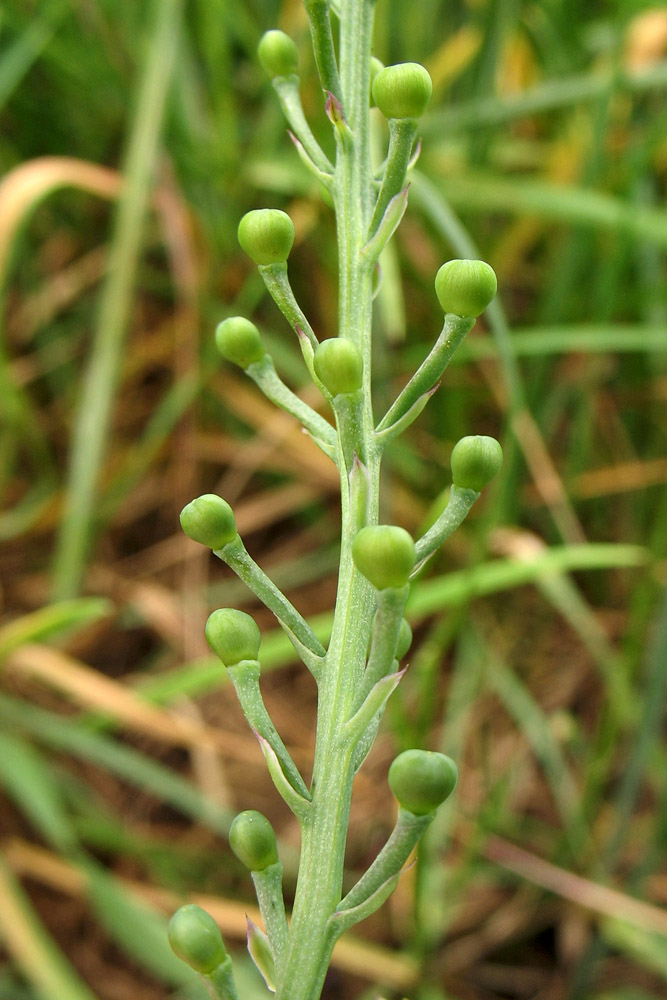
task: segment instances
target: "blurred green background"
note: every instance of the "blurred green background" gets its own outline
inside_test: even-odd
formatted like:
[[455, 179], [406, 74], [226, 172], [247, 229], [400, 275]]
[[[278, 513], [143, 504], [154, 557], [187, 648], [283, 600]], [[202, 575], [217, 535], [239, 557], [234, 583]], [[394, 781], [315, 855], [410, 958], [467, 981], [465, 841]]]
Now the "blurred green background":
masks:
[[[325, 636], [335, 592], [338, 526], [336, 471], [289, 420], [216, 357], [211, 333], [219, 319], [241, 312], [257, 322], [284, 378], [319, 407], [292, 336], [236, 242], [237, 220], [253, 207], [283, 207], [297, 225], [290, 272], [297, 297], [319, 336], [336, 333], [337, 264], [333, 215], [293, 151], [274, 95], [254, 56], [262, 31], [279, 25], [300, 44], [303, 102], [318, 138], [331, 148], [301, 0], [142, 0], [8, 0], [0, 12], [0, 470], [2, 495], [0, 754], [0, 997], [7, 1000], [189, 1000], [202, 994], [166, 946], [166, 916], [185, 898], [202, 902], [218, 920], [237, 959], [243, 998], [265, 995], [244, 959], [245, 913], [254, 913], [250, 881], [226, 845], [227, 824], [238, 809], [260, 808], [278, 829], [291, 893], [299, 833], [272, 789], [258, 749], [202, 636], [211, 608], [235, 605], [254, 613], [264, 632], [265, 695], [274, 720], [304, 771], [312, 748], [315, 692], [270, 617], [230, 575], [178, 531], [178, 511], [199, 492], [220, 492], [233, 506], [251, 553]], [[370, 862], [392, 827], [394, 807], [385, 774], [396, 751], [415, 745], [444, 750], [460, 762], [461, 784], [389, 903], [337, 950], [325, 997], [427, 1000], [660, 1000], [667, 988], [667, 763], [662, 731], [667, 680], [667, 268], [667, 8], [634, 0], [583, 4], [566, 0], [377, 0], [376, 54], [386, 63], [414, 59], [428, 66], [435, 85], [405, 219], [385, 259], [376, 308], [376, 408], [381, 413], [441, 329], [432, 277], [446, 258], [480, 255], [499, 273], [500, 296], [473, 331], [426, 411], [386, 459], [383, 519], [419, 532], [444, 502], [452, 445], [465, 433], [491, 433], [502, 439], [507, 459], [501, 476], [415, 586], [409, 613], [416, 634], [408, 670], [358, 784], [348, 846], [350, 879]], [[373, 118], [378, 161], [383, 156], [384, 123]]]

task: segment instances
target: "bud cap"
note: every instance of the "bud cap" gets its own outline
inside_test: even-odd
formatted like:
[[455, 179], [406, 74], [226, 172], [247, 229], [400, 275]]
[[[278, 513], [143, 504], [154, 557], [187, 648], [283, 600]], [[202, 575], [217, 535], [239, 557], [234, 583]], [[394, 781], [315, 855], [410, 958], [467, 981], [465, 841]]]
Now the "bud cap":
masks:
[[210, 974], [226, 960], [227, 954], [218, 925], [210, 914], [195, 904], [186, 904], [178, 909], [171, 918], [168, 929], [168, 936], [171, 947], [177, 956], [197, 972], [204, 975]]
[[384, 116], [389, 119], [420, 118], [425, 111], [432, 93], [432, 83], [429, 73], [421, 64], [407, 62], [386, 67], [377, 72], [372, 81], [372, 96], [373, 100]]
[[206, 641], [226, 667], [231, 667], [243, 660], [257, 660], [261, 641], [260, 630], [251, 616], [237, 609], [225, 608], [214, 611], [209, 617], [205, 627]]
[[266, 354], [258, 328], [250, 321], [243, 317], [238, 316], [228, 318], [218, 324], [215, 333], [215, 341], [220, 354], [227, 360], [245, 369], [251, 364], [260, 361]]
[[259, 812], [255, 810], [246, 810], [236, 816], [231, 825], [229, 835], [230, 846], [238, 858], [252, 871], [264, 871], [267, 867], [278, 862], [277, 844], [275, 833], [269, 821]]
[[400, 588], [406, 585], [415, 562], [415, 548], [413, 540], [409, 533], [399, 526], [389, 525], [377, 525], [362, 528], [355, 537], [352, 548], [352, 557], [357, 568], [379, 591], [389, 587]]
[[451, 460], [451, 466], [453, 483], [455, 487], [481, 492], [501, 468], [503, 457], [501, 445], [494, 437], [478, 435], [465, 437], [459, 440], [452, 451]]
[[260, 209], [248, 212], [240, 221], [238, 229], [238, 239], [242, 248], [258, 266], [286, 262], [294, 242], [295, 232], [293, 222], [285, 212], [275, 209]]
[[260, 40], [257, 51], [260, 64], [270, 78], [296, 74], [298, 69], [298, 50], [296, 44], [287, 34], [280, 30], [274, 29], [266, 32]]
[[193, 500], [182, 509], [180, 516], [180, 524], [185, 534], [193, 540], [205, 545], [214, 550], [220, 549], [233, 540], [237, 534], [235, 518], [231, 507], [225, 500], [214, 494], [205, 494]]
[[451, 260], [440, 266], [435, 279], [435, 288], [437, 297], [444, 312], [463, 316], [476, 317], [480, 315], [493, 299], [497, 291], [497, 278], [491, 266], [481, 260]]
[[363, 363], [361, 355], [356, 345], [349, 340], [342, 338], [331, 338], [323, 341], [317, 348], [313, 358], [313, 365], [316, 374], [327, 390], [334, 396], [343, 393], [353, 392], [361, 388]]
[[416, 749], [409, 749], [398, 755], [390, 766], [388, 779], [391, 790], [402, 808], [416, 815], [425, 815], [435, 811], [441, 803], [447, 799], [457, 784], [458, 772], [455, 763], [444, 754]]

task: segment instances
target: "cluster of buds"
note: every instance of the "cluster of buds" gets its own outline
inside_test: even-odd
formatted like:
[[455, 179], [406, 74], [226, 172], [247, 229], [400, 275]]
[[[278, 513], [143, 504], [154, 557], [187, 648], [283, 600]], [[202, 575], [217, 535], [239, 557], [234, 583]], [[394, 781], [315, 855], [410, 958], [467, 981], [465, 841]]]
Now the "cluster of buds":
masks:
[[[345, 585], [353, 595], [358, 620], [346, 619], [344, 632], [338, 632], [335, 618], [329, 647], [249, 555], [239, 535], [231, 506], [218, 496], [208, 493], [190, 502], [181, 513], [181, 526], [190, 538], [211, 548], [273, 613], [320, 687], [320, 712], [332, 701], [330, 675], [343, 669], [346, 656], [356, 683], [347, 684], [343, 715], [335, 720], [332, 754], [347, 787], [371, 747], [387, 701], [404, 675], [400, 663], [410, 648], [412, 633], [404, 613], [411, 582], [425, 562], [462, 521], [503, 462], [500, 444], [488, 436], [466, 436], [454, 446], [451, 457], [452, 483], [448, 505], [428, 531], [416, 540], [402, 526], [376, 523], [380, 460], [385, 448], [417, 418], [438, 386], [451, 357], [496, 293], [497, 279], [490, 265], [478, 260], [449, 260], [436, 272], [435, 293], [444, 315], [443, 327], [426, 358], [380, 420], [372, 426], [370, 354], [368, 337], [344, 325], [340, 337], [319, 340], [296, 300], [288, 276], [288, 259], [295, 241], [295, 226], [287, 213], [269, 208], [250, 211], [239, 221], [238, 244], [258, 267], [269, 293], [297, 335], [307, 370], [333, 412], [334, 424], [302, 400], [280, 377], [255, 323], [241, 315], [224, 318], [214, 333], [221, 357], [243, 369], [271, 401], [298, 420], [318, 446], [339, 467], [344, 504]], [[322, 931], [328, 949], [344, 931], [377, 908], [393, 888], [413, 847], [457, 784], [457, 765], [442, 754], [413, 748], [395, 757], [387, 779], [399, 806], [395, 829], [375, 861], [328, 915]], [[432, 83], [426, 68], [413, 62], [384, 67], [375, 60], [369, 80], [374, 105], [389, 123], [388, 154], [381, 177], [368, 184], [374, 199], [362, 219], [355, 265], [360, 287], [368, 289], [379, 256], [399, 224], [407, 202], [406, 178], [414, 160], [416, 127], [431, 98]], [[213, 611], [206, 624], [207, 643], [225, 666], [251, 728], [257, 736], [275, 786], [300, 822], [304, 837], [312, 835], [317, 794], [327, 795], [317, 782], [307, 785], [271, 720], [260, 693], [261, 635], [254, 618], [238, 609], [224, 608]], [[287, 969], [290, 936], [282, 894], [282, 871], [275, 834], [267, 818], [252, 810], [239, 813], [229, 830], [231, 849], [252, 874], [266, 932], [253, 924], [249, 931], [250, 953], [270, 987]], [[273, 29], [262, 37], [257, 54], [280, 100], [302, 160], [331, 195], [338, 212], [342, 195], [336, 171], [310, 130], [300, 104], [297, 47], [285, 33]], [[174, 950], [204, 978], [214, 997], [236, 1000], [229, 961], [215, 924], [201, 909], [187, 904], [173, 918], [169, 936]], [[338, 153], [336, 164], [355, 154], [354, 123], [348, 122], [325, 20], [312, 14], [311, 27]], [[294, 935], [299, 934], [299, 918], [294, 915]], [[357, 648], [344, 645], [354, 634]]]

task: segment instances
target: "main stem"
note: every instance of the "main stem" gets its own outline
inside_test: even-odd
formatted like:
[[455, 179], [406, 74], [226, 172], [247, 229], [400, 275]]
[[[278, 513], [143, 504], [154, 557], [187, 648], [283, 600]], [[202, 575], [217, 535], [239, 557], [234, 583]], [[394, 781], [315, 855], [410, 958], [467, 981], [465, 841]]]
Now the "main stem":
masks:
[[[340, 75], [347, 128], [339, 134], [333, 189], [337, 223], [340, 275], [339, 334], [356, 342], [364, 360], [364, 382], [360, 399], [337, 407], [342, 522], [339, 579], [332, 635], [319, 685], [317, 732], [311, 791], [312, 807], [302, 830], [301, 858], [287, 950], [276, 995], [277, 1000], [319, 1000], [333, 945], [327, 929], [328, 921], [340, 900], [353, 777], [352, 750], [344, 741], [343, 726], [350, 713], [362, 679], [372, 620], [373, 601], [369, 583], [355, 569], [351, 553], [352, 540], [363, 525], [378, 521], [379, 459], [374, 440], [370, 387], [371, 335], [371, 274], [360, 253], [365, 242], [371, 214], [372, 189], [369, 144], [369, 75], [374, 2], [370, 0], [342, 0], [340, 24]], [[355, 456], [366, 468], [355, 464]]]

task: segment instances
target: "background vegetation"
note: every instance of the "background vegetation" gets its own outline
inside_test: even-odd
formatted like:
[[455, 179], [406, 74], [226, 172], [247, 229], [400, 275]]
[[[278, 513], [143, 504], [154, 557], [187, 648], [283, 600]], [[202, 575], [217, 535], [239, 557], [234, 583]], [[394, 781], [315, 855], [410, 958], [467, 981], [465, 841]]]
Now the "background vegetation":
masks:
[[[298, 832], [269, 783], [261, 757], [202, 635], [210, 608], [230, 604], [256, 613], [266, 636], [266, 698], [287, 742], [305, 768], [312, 743], [314, 688], [269, 619], [225, 570], [177, 531], [178, 510], [197, 493], [217, 491], [231, 502], [252, 553], [325, 635], [334, 593], [338, 522], [335, 471], [292, 425], [214, 355], [212, 329], [226, 315], [244, 312], [260, 324], [284, 376], [316, 402], [284, 324], [236, 242], [237, 219], [251, 207], [284, 206], [298, 229], [290, 271], [301, 304], [322, 337], [335, 332], [337, 293], [332, 215], [294, 155], [276, 102], [253, 54], [262, 31], [279, 25], [301, 44], [304, 103], [323, 142], [328, 140], [300, 0], [143, 0], [8, 0], [0, 14], [0, 186], [2, 587], [0, 723], [0, 849], [0, 996], [9, 1000], [158, 1000], [201, 996], [165, 946], [165, 915], [186, 898], [202, 902], [219, 920], [229, 943], [241, 952], [252, 887], [225, 842], [229, 819], [240, 808], [260, 808], [280, 831], [287, 873], [295, 871]], [[417, 532], [442, 502], [452, 444], [465, 433], [492, 433], [502, 438], [507, 458], [501, 478], [416, 586], [409, 613], [416, 636], [409, 670], [358, 785], [348, 851], [350, 873], [368, 862], [393, 824], [386, 770], [395, 752], [413, 744], [446, 751], [460, 762], [460, 788], [389, 903], [336, 952], [326, 996], [467, 1000], [658, 1000], [667, 983], [667, 759], [661, 738], [667, 670], [666, 546], [667, 306], [667, 12], [637, 0], [582, 4], [567, 0], [378, 0], [376, 53], [385, 61], [418, 60], [427, 64], [436, 85], [406, 219], [385, 262], [377, 309], [377, 408], [419, 362], [440, 326], [432, 279], [443, 259], [480, 254], [497, 270], [501, 292], [407, 440], [394, 447], [386, 477], [384, 518]], [[249, 970], [242, 994], [253, 1000], [259, 987]]]

